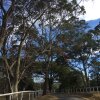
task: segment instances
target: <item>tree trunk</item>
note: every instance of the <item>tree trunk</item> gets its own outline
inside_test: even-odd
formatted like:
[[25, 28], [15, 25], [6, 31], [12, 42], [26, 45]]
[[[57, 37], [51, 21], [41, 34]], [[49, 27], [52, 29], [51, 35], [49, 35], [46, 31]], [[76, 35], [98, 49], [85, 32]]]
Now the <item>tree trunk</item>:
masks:
[[99, 85], [99, 76], [97, 72], [96, 77], [96, 81], [98, 87]]
[[49, 77], [48, 72], [48, 68], [46, 68], [45, 73], [45, 81], [43, 87], [43, 95], [46, 95], [48, 93], [49, 89], [49, 83], [48, 85], [49, 82], [48, 81]]
[[84, 76], [81, 70], [82, 76], [82, 78], [84, 86], [86, 87], [86, 81], [84, 80]]
[[50, 94], [52, 92], [53, 80], [53, 78], [51, 76], [49, 79], [49, 88]]
[[16, 82], [12, 84], [12, 92], [18, 92], [18, 83]]
[[[13, 93], [14, 92], [18, 92], [18, 82], [16, 81], [12, 83], [12, 88], [11, 86], [12, 90], [11, 92]], [[18, 94], [14, 94], [12, 97], [12, 100], [18, 100]]]
[[85, 77], [85, 83], [87, 87], [89, 85], [88, 82], [87, 70], [85, 66], [85, 64], [83, 60], [83, 66]]

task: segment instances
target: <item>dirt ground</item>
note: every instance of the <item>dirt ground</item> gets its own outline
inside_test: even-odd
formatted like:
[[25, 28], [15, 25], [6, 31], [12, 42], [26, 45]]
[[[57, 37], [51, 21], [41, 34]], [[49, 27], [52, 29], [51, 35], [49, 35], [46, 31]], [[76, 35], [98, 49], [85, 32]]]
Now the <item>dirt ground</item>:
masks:
[[80, 95], [83, 97], [88, 99], [85, 100], [100, 100], [100, 93], [96, 93], [92, 94], [94, 93], [88, 93], [90, 94], [86, 94]]
[[42, 96], [36, 99], [39, 100], [100, 100], [100, 93], [96, 94], [88, 94], [80, 95], [79, 97], [75, 96], [69, 96], [65, 94], [49, 95], [51, 94], [43, 96]]
[[91, 100], [100, 100], [100, 94], [93, 94], [94, 95], [88, 98]]
[[59, 98], [55, 96], [51, 95], [44, 95], [46, 96], [42, 96], [38, 98], [36, 99], [38, 100], [59, 100]]
[[50, 95], [46, 95], [38, 98], [37, 100], [85, 100], [83, 98], [75, 96], [70, 96], [63, 94], [57, 94], [56, 96]]

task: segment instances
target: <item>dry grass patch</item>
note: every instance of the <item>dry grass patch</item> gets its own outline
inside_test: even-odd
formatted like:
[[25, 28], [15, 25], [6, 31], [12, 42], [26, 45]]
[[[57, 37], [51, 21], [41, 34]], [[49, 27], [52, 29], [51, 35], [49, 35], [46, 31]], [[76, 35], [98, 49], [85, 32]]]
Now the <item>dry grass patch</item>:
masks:
[[55, 96], [49, 95], [46, 95], [42, 96], [36, 99], [39, 100], [59, 100], [59, 98]]
[[93, 94], [93, 96], [88, 99], [92, 100], [100, 100], [100, 94]]
[[93, 93], [89, 94], [85, 94], [82, 96], [89, 99], [87, 100], [100, 100], [100, 93], [92, 94]]

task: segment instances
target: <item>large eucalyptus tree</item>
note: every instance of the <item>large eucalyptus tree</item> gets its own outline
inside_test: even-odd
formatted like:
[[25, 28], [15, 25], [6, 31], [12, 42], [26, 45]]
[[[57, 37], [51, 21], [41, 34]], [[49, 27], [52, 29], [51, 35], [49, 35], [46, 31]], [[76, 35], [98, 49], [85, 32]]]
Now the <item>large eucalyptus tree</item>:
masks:
[[[48, 82], [48, 78], [49, 74], [48, 70], [51, 65], [51, 62], [56, 58], [52, 58], [59, 53], [62, 54], [61, 46], [61, 42], [58, 42], [57, 38], [59, 33], [60, 34], [63, 35], [63, 31], [61, 30], [61, 26], [63, 26], [63, 22], [66, 22], [66, 27], [65, 31], [68, 33], [67, 31], [70, 30], [74, 29], [73, 23], [74, 25], [75, 23], [74, 18], [76, 19], [80, 14], [84, 14], [84, 7], [79, 5], [80, 2], [77, 0], [0, 0], [0, 13], [1, 11], [0, 18], [1, 23], [0, 26], [0, 44], [2, 48], [2, 56], [5, 66], [7, 77], [8, 77], [9, 85], [11, 92], [15, 92], [18, 91], [18, 85], [21, 79], [21, 78], [24, 74], [27, 67], [31, 66], [29, 62], [27, 65], [24, 65], [24, 69], [21, 68], [21, 61], [27, 52], [28, 51], [22, 48], [24, 48], [28, 47], [27, 44], [29, 37], [29, 36], [33, 36], [33, 41], [30, 41], [33, 47], [34, 44], [36, 48], [34, 49], [38, 48], [37, 51], [35, 49], [36, 56], [42, 56], [45, 62], [46, 62], [45, 73], [45, 83], [44, 94], [48, 93], [47, 92]], [[38, 31], [38, 33], [36, 36], [36, 37], [32, 35], [36, 34], [36, 27]], [[39, 42], [33, 42], [36, 38], [38, 41]], [[22, 54], [25, 50], [24, 56], [22, 58]], [[10, 63], [9, 61], [8, 59], [10, 59]], [[41, 28], [39, 26], [40, 24]]]
[[[41, 18], [47, 9], [46, 4], [47, 4], [47, 0], [46, 2], [41, 0], [42, 1], [30, 0], [1, 0], [0, 3], [0, 22], [1, 20], [0, 27], [0, 42], [2, 49], [2, 57], [5, 65], [4, 65], [6, 70], [6, 74], [8, 78], [10, 90], [12, 92], [18, 91], [18, 85], [20, 81], [22, 76], [24, 73], [27, 66], [21, 72], [21, 62], [22, 56], [21, 58], [22, 49], [24, 45], [26, 40], [30, 33], [34, 35], [35, 34], [34, 29], [35, 31], [34, 27], [35, 23]], [[8, 58], [9, 59], [11, 60], [9, 64]], [[12, 48], [12, 52], [10, 52], [11, 50]]]

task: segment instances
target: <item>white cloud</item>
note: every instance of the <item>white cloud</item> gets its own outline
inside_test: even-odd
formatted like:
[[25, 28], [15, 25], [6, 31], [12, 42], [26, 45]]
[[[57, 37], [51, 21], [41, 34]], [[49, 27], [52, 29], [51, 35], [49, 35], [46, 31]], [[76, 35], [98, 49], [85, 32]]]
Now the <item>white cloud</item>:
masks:
[[89, 0], [82, 2], [81, 5], [84, 5], [86, 12], [85, 16], [84, 14], [84, 19], [87, 20], [91, 20], [95, 19], [100, 18], [100, 11], [99, 13], [100, 7], [100, 0]]

